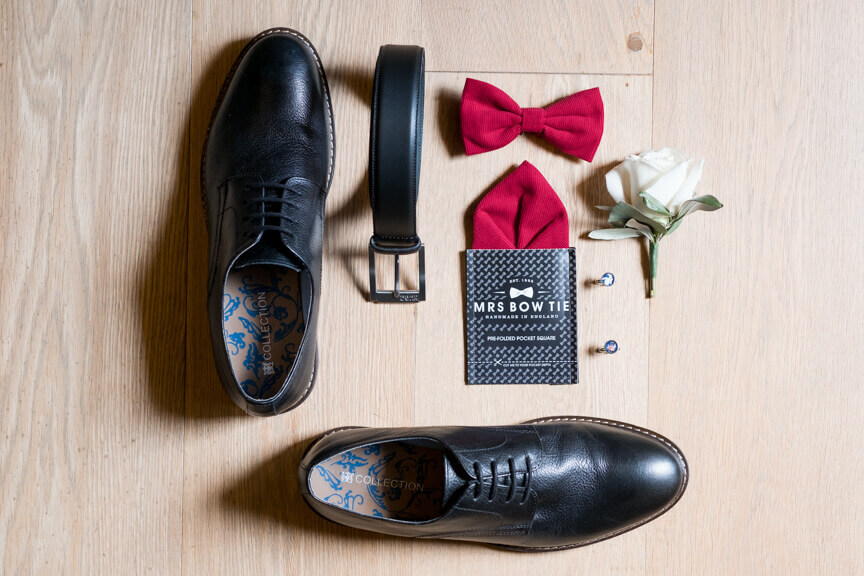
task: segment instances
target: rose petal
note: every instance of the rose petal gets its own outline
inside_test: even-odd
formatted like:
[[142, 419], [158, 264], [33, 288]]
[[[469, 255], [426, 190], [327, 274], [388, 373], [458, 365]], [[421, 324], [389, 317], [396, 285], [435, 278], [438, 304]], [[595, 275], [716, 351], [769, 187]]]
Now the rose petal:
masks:
[[658, 150], [649, 150], [640, 155], [640, 160], [644, 163], [654, 168], [661, 173], [665, 173], [672, 169], [673, 167], [686, 159], [686, 157], [680, 150], [669, 148], [665, 148]]
[[704, 158], [691, 167], [688, 171], [687, 177], [676, 194], [671, 201], [667, 204], [667, 208], [674, 214], [678, 211], [681, 205], [688, 200], [692, 199], [694, 195], [696, 186], [701, 179], [702, 172], [704, 164]]
[[687, 175], [687, 161], [685, 160], [676, 165], [648, 188], [642, 188], [661, 203], [668, 207], [669, 202], [674, 198], [684, 182]]
[[640, 171], [643, 177], [654, 169], [637, 161], [633, 161], [630, 166], [630, 169], [628, 173], [629, 179], [628, 198], [628, 202], [642, 212], [647, 210], [642, 199], [638, 194], [642, 189], [640, 178]]
[[632, 174], [634, 170], [635, 161], [631, 159], [627, 159], [617, 166], [607, 174], [607, 190], [611, 180], [613, 189], [617, 191], [615, 180], [616, 178], [620, 184], [620, 191], [623, 198], [615, 201], [622, 201], [627, 203], [631, 203], [633, 192], [633, 181]]
[[630, 178], [629, 197], [628, 202], [642, 211], [648, 210], [642, 199], [638, 194], [647, 188], [663, 175], [654, 167], [639, 160], [635, 160], [629, 163], [629, 174]]
[[605, 174], [605, 179], [607, 191], [616, 203], [619, 202], [627, 202], [624, 189], [624, 185], [622, 182], [622, 175], [619, 169], [623, 164], [623, 162]]

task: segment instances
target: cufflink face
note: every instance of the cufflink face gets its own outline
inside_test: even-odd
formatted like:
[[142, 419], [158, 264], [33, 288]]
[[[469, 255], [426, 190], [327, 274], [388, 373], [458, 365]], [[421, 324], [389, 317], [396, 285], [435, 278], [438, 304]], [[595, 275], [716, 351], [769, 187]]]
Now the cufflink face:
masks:
[[615, 354], [618, 350], [618, 343], [614, 340], [608, 340], [603, 346], [603, 347], [598, 349], [597, 352], [603, 354]]
[[613, 286], [615, 279], [613, 274], [607, 271], [600, 279], [596, 279], [594, 283], [606, 287]]

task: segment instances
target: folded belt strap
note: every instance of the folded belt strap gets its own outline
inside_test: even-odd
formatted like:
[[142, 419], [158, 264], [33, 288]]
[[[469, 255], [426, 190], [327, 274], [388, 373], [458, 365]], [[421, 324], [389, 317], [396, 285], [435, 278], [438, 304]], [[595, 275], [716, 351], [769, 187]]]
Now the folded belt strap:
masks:
[[[382, 302], [416, 302], [425, 298], [425, 272], [423, 268], [423, 247], [416, 229], [416, 208], [421, 158], [425, 63], [423, 47], [386, 45], [381, 47], [376, 66], [372, 102], [372, 117], [370, 134], [369, 193], [373, 216], [374, 232], [370, 240], [370, 275], [372, 300]], [[398, 255], [421, 253], [420, 291], [415, 292], [400, 291], [397, 276], [394, 292], [378, 292], [375, 286], [374, 252], [396, 255], [398, 271]]]
[[421, 158], [424, 86], [424, 52], [422, 47], [387, 45], [381, 47], [376, 66], [372, 105], [372, 124], [370, 134], [369, 188], [374, 224], [373, 242], [381, 252], [404, 253], [417, 250], [419, 241], [416, 231], [416, 207]]

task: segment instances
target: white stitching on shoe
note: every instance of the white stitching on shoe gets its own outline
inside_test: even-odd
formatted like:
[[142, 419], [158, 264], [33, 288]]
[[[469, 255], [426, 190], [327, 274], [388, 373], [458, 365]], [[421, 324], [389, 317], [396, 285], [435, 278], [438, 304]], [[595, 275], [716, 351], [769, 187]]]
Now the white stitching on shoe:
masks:
[[304, 401], [311, 388], [314, 381], [315, 376], [317, 369], [317, 356], [315, 361], [313, 361], [313, 369], [308, 383], [302, 394], [297, 401], [291, 404], [288, 408], [283, 411], [283, 413], [289, 411], [293, 409]]
[[335, 130], [334, 121], [331, 109], [331, 104], [329, 96], [329, 88], [326, 82], [326, 78], [323, 66], [315, 49], [307, 39], [296, 31], [289, 29], [275, 29], [275, 31], [284, 32], [297, 38], [307, 46], [315, 59], [317, 68], [322, 79], [325, 80], [324, 87], [324, 96], [327, 103], [326, 109], [330, 131], [328, 142], [330, 157], [327, 176], [328, 190], [335, 162], [334, 161], [335, 157], [334, 144]]
[[663, 437], [648, 430], [632, 425], [620, 422], [602, 419], [598, 419], [581, 417], [557, 417], [555, 418], [544, 419], [528, 422], [531, 424], [546, 422], [571, 421], [604, 424], [626, 429], [645, 435], [649, 436], [661, 442], [674, 451], [684, 466], [684, 476], [687, 477], [688, 473], [686, 460], [676, 446]]

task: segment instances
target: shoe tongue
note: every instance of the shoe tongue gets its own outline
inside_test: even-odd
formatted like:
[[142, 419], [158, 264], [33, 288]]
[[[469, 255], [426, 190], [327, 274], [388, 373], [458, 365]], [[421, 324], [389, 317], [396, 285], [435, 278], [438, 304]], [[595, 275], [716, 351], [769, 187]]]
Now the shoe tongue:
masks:
[[444, 485], [442, 503], [446, 505], [454, 495], [461, 491], [466, 485], [466, 480], [459, 475], [449, 459], [452, 457], [445, 453], [444, 458]]
[[299, 259], [286, 247], [281, 243], [277, 234], [272, 235], [268, 232], [263, 235], [259, 241], [240, 256], [235, 263], [233, 267], [240, 268], [256, 265], [274, 265], [284, 267], [299, 272], [303, 270], [303, 265]]

